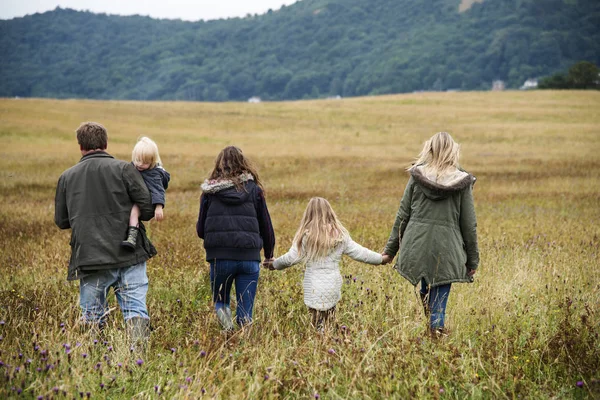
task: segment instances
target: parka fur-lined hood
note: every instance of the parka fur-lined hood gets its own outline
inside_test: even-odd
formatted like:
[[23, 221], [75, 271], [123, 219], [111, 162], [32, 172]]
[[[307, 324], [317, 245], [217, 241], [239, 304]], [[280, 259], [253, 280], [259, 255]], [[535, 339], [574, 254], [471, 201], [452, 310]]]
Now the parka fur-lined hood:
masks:
[[[228, 179], [219, 179], [209, 180], [207, 179], [201, 184], [201, 188], [204, 193], [214, 194], [220, 191], [231, 188], [235, 187], [235, 181]], [[249, 173], [244, 173], [239, 176], [239, 182], [243, 184], [249, 181], [254, 181], [253, 175]]]
[[206, 180], [201, 186], [203, 193], [218, 197], [223, 202], [229, 204], [241, 204], [247, 201], [253, 190], [250, 186], [254, 186], [254, 177], [249, 173], [244, 173], [239, 176], [239, 181], [245, 189], [237, 191], [234, 180], [228, 179]]
[[441, 200], [446, 198], [455, 193], [463, 190], [469, 186], [474, 184], [476, 179], [474, 176], [458, 168], [443, 175], [438, 177], [431, 173], [427, 173], [423, 165], [418, 165], [413, 167], [409, 170], [411, 175], [417, 184], [420, 186], [427, 197], [432, 200]]

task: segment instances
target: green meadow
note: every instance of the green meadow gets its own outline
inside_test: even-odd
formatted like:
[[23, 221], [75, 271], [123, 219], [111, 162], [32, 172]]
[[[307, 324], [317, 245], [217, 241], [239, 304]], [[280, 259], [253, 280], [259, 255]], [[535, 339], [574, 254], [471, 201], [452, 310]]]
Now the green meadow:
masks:
[[[74, 100], [0, 99], [0, 398], [105, 398], [328, 399], [599, 398], [600, 388], [600, 92], [587, 91], [538, 91], [530, 92], [428, 93], [333, 100], [266, 103], [113, 102]], [[461, 145], [461, 166], [478, 178], [474, 189], [481, 262], [473, 284], [453, 284], [448, 305], [448, 338], [430, 339], [416, 292], [391, 266], [370, 266], [346, 259], [340, 265], [345, 282], [335, 324], [322, 334], [313, 330], [302, 296], [302, 265], [283, 271], [262, 270], [255, 306], [255, 325], [228, 338], [222, 334], [212, 310], [208, 269], [202, 244], [195, 231], [201, 184], [211, 171], [215, 156], [225, 145], [236, 144], [256, 164], [263, 180], [277, 239], [276, 256], [286, 253], [308, 200], [315, 195], [327, 198], [356, 242], [381, 252], [389, 234], [408, 176], [406, 171], [428, 137], [441, 129], [450, 132]], [[127, 161], [138, 137], [146, 135], [157, 141], [165, 167], [172, 175], [163, 222], [146, 225], [159, 254], [148, 262], [149, 288], [148, 303], [153, 329], [147, 354], [132, 354], [124, 337], [124, 324], [113, 294], [107, 329], [101, 337], [81, 329], [78, 282], [66, 282], [70, 231], [61, 231], [53, 223], [55, 186], [60, 174], [81, 158], [74, 131], [83, 120], [103, 123], [109, 131], [108, 152]]]

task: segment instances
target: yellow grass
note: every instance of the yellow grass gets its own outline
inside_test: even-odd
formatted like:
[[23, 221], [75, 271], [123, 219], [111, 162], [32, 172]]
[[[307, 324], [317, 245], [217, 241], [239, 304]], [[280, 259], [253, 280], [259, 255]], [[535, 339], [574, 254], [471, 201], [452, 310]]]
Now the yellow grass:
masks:
[[[589, 91], [534, 92], [430, 93], [335, 100], [248, 104], [74, 101], [0, 99], [0, 269], [0, 337], [0, 378], [0, 397], [15, 396], [20, 389], [30, 397], [58, 395], [137, 398], [196, 398], [202, 395], [219, 398], [383, 398], [505, 398], [581, 398], [600, 396], [600, 265], [598, 252], [600, 223], [600, 93]], [[205, 179], [219, 150], [230, 143], [239, 146], [259, 167], [277, 237], [276, 255], [286, 252], [308, 199], [317, 195], [328, 199], [356, 241], [379, 252], [384, 247], [407, 179], [405, 170], [428, 137], [440, 130], [449, 131], [462, 146], [461, 165], [478, 178], [474, 191], [482, 262], [474, 285], [453, 285], [448, 308], [449, 338], [434, 342], [425, 335], [425, 323], [412, 287], [388, 266], [376, 267], [345, 260], [341, 268], [347, 279], [338, 308], [337, 324], [322, 336], [312, 330], [302, 301], [301, 266], [282, 272], [262, 271], [255, 309], [255, 327], [228, 340], [221, 335], [211, 308], [207, 266], [201, 241], [195, 235], [200, 183]], [[78, 284], [65, 282], [69, 232], [57, 229], [53, 224], [54, 190], [59, 174], [80, 158], [74, 131], [82, 121], [101, 121], [109, 131], [109, 153], [127, 160], [138, 136], [147, 135], [157, 142], [166, 168], [172, 173], [163, 223], [150, 223], [149, 232], [160, 254], [149, 262], [150, 291], [148, 301], [154, 328], [150, 350], [140, 368], [126, 348], [118, 309], [112, 313], [106, 336], [96, 345], [90, 335], [79, 331]], [[73, 348], [69, 359], [64, 350], [65, 342]]]

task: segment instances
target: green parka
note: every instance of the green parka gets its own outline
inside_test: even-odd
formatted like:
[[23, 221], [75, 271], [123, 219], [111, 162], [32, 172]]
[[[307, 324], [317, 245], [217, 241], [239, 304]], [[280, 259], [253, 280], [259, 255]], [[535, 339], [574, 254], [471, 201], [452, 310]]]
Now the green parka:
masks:
[[141, 175], [131, 163], [115, 159], [106, 152], [95, 152], [83, 156], [79, 162], [61, 175], [58, 182], [55, 199], [55, 224], [62, 229], [71, 229], [71, 252], [67, 280], [78, 280], [88, 272], [103, 269], [128, 267], [145, 261], [156, 254], [156, 250], [146, 236], [143, 224], [139, 222], [140, 230], [135, 251], [126, 250], [121, 244], [125, 237], [133, 204], [138, 204], [141, 212], [140, 220], [149, 220], [155, 215], [149, 191]]
[[422, 278], [433, 287], [455, 282], [469, 282], [470, 278], [467, 274], [469, 269], [478, 269], [479, 255], [476, 229], [477, 225], [472, 193], [475, 177], [458, 169], [438, 180], [433, 176], [426, 176], [423, 166], [415, 166], [410, 171], [410, 176], [384, 253], [394, 257], [400, 248], [400, 253], [395, 266], [396, 270], [412, 284], [417, 285]]

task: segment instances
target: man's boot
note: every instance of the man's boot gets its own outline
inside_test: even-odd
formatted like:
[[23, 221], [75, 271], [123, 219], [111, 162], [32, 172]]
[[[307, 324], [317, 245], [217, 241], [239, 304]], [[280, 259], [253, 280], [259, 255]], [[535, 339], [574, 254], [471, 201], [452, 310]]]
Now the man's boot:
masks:
[[133, 317], [126, 321], [126, 327], [127, 333], [132, 350], [137, 351], [143, 352], [146, 350], [147, 344], [150, 334], [149, 319], [138, 317]]
[[133, 226], [129, 226], [127, 232], [127, 236], [126, 240], [122, 241], [121, 245], [126, 248], [132, 251], [134, 251], [136, 247], [137, 238], [139, 230], [138, 227]]

